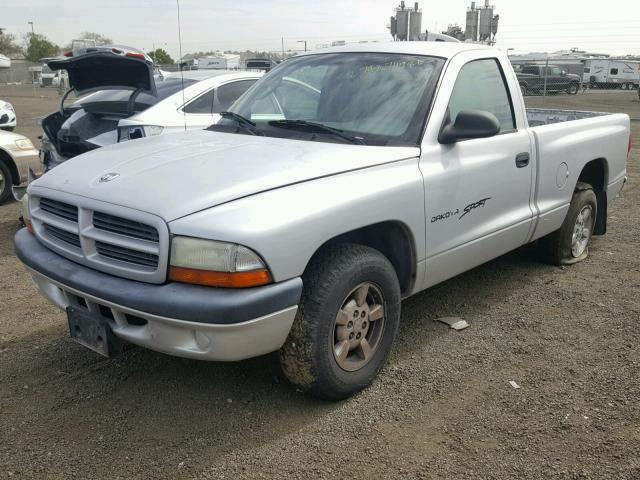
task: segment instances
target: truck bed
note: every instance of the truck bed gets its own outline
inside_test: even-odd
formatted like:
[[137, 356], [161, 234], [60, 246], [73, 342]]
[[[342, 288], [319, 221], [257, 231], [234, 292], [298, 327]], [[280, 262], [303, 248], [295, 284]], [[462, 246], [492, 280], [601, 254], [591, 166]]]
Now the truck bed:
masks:
[[534, 239], [552, 232], [561, 225], [569, 206], [574, 187], [585, 163], [595, 161], [602, 163], [605, 177], [602, 187], [607, 194], [607, 201], [611, 201], [618, 193], [624, 182], [626, 171], [626, 161], [630, 127], [628, 115], [597, 112], [543, 109], [527, 109], [526, 112], [535, 143], [537, 161], [535, 205], [539, 219], [536, 227]]
[[609, 115], [609, 113], [601, 112], [578, 111], [549, 109], [531, 108], [527, 108], [526, 111], [527, 117], [530, 127], [566, 122]]

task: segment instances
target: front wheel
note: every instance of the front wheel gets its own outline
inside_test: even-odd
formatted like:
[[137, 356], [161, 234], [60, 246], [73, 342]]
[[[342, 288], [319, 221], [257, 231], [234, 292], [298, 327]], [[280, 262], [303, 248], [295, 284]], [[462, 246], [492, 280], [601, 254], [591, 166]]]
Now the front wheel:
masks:
[[376, 250], [369, 247], [352, 244], [340, 244], [328, 248], [313, 259], [303, 277], [304, 287], [299, 310], [288, 338], [280, 352], [280, 363], [283, 371], [289, 381], [316, 397], [332, 400], [347, 398], [369, 385], [386, 362], [398, 327], [400, 316], [400, 289], [395, 271], [389, 260]]
[[579, 84], [577, 83], [571, 83], [567, 89], [567, 93], [571, 95], [576, 95], [579, 91]]
[[587, 184], [580, 183], [573, 195], [568, 212], [560, 229], [540, 240], [541, 247], [544, 255], [549, 262], [556, 265], [568, 265], [584, 260], [588, 255], [588, 246], [592, 236], [597, 214], [597, 198], [591, 186]]
[[523, 97], [527, 95], [527, 87], [524, 85], [520, 85], [521, 93]]
[[9, 169], [6, 164], [2, 161], [0, 161], [0, 204], [4, 203], [11, 195], [12, 179], [11, 173]]

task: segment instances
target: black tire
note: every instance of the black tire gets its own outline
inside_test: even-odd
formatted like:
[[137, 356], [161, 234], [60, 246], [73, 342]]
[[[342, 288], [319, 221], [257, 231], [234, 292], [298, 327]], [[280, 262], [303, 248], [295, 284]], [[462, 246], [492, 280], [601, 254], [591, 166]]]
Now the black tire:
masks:
[[574, 95], [578, 94], [580, 87], [581, 86], [577, 83], [574, 82], [570, 84], [567, 89], [567, 93], [570, 95]]
[[528, 92], [526, 85], [522, 84], [520, 86], [522, 97], [527, 96]]
[[[281, 368], [289, 381], [314, 397], [330, 400], [339, 400], [351, 396], [369, 385], [387, 360], [399, 324], [401, 297], [397, 275], [389, 260], [376, 250], [369, 247], [352, 244], [339, 244], [327, 248], [313, 259], [303, 275], [304, 286], [300, 306], [289, 336], [279, 353]], [[382, 294], [381, 303], [384, 313], [375, 350], [366, 364], [356, 371], [347, 371], [340, 366], [334, 354], [336, 338], [335, 322], [338, 311], [343, 309], [350, 294], [363, 282], [370, 283]]]
[[0, 204], [4, 203], [11, 195], [11, 190], [13, 182], [11, 173], [8, 167], [4, 162], [0, 160], [0, 173], [3, 179], [0, 183]]
[[[545, 260], [555, 265], [567, 265], [579, 262], [587, 258], [588, 254], [588, 244], [591, 239], [597, 216], [597, 198], [591, 186], [585, 183], [579, 183], [574, 192], [567, 215], [560, 229], [541, 239], [540, 244], [541, 252]], [[579, 255], [575, 255], [572, 251], [572, 242], [574, 231], [579, 214], [589, 205], [591, 208], [591, 220], [587, 242], [585, 249]]]

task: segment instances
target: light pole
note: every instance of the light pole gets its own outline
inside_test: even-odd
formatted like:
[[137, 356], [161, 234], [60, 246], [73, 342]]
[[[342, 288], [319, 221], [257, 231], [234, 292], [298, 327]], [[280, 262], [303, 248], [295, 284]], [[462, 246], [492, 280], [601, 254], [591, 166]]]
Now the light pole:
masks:
[[29, 21], [28, 24], [31, 25], [32, 35], [34, 35], [34, 23], [33, 21]]
[[304, 43], [304, 51], [307, 52], [307, 41], [305, 40], [300, 40], [296, 42], [299, 43]]

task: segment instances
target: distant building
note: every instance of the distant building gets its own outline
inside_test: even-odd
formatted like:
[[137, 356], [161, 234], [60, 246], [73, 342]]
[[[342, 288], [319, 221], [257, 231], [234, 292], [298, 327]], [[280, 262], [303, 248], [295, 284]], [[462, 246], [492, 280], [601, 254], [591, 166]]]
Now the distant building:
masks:
[[490, 0], [485, 0], [484, 7], [476, 7], [476, 2], [472, 0], [471, 5], [466, 14], [466, 28], [464, 34], [464, 40], [474, 43], [480, 43], [492, 45], [495, 43], [495, 37], [498, 29], [499, 15], [494, 15], [495, 6], [490, 5]]
[[395, 16], [391, 17], [388, 27], [392, 36], [395, 41], [440, 41], [451, 42], [460, 41], [493, 45], [498, 29], [499, 15], [495, 15], [495, 6], [490, 5], [490, 0], [485, 0], [484, 7], [476, 7], [476, 1], [471, 2], [471, 6], [467, 9], [465, 31], [457, 24], [449, 25], [446, 32], [435, 33], [422, 30], [422, 11], [416, 1], [413, 8], [407, 8], [403, 0], [395, 11]]
[[415, 2], [413, 9], [407, 8], [403, 0], [397, 8], [395, 16], [391, 16], [389, 28], [391, 35], [395, 41], [415, 41], [420, 40], [420, 35], [422, 32], [422, 12], [419, 8], [418, 2]]

